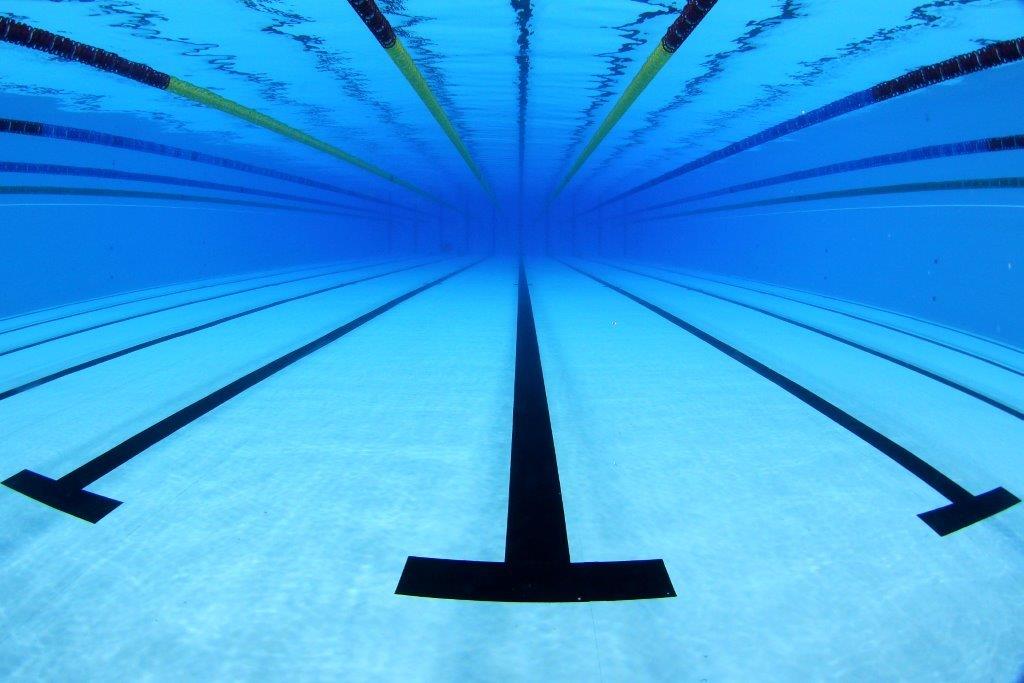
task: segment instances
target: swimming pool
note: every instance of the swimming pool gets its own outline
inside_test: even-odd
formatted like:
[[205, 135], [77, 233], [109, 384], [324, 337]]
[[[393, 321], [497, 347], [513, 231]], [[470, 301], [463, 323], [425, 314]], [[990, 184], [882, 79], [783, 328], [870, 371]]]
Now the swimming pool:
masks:
[[6, 680], [192, 679], [517, 680], [1020, 680], [1024, 673], [1024, 464], [1024, 325], [1022, 321], [1024, 5], [1015, 0], [801, 1], [518, 0], [473, 4], [442, 0], [220, 0], [206, 3], [10, 1], [0, 8], [0, 520], [0, 676]]

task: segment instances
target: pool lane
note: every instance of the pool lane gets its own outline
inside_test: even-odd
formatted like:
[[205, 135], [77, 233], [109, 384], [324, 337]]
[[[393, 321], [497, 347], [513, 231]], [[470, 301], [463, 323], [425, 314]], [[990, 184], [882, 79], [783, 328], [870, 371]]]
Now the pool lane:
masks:
[[[744, 290], [715, 287], [710, 281], [680, 276], [666, 276], [665, 272], [608, 262], [611, 266], [633, 274], [639, 274], [714, 298], [756, 310], [763, 314], [812, 331], [912, 370], [969, 395], [1019, 419], [1024, 419], [1024, 403], [1018, 399], [1024, 394], [1024, 376], [990, 365], [968, 355], [861, 321], [855, 321], [813, 308], [796, 305], [786, 306], [786, 301], [777, 299], [767, 303], [761, 303]], [[837, 325], [843, 331], [832, 331]], [[782, 312], [787, 308], [798, 312]]]
[[354, 265], [372, 260], [362, 259], [332, 263], [324, 263], [238, 275], [202, 279], [187, 283], [176, 283], [126, 292], [120, 292], [91, 299], [39, 309], [0, 318], [0, 335], [19, 330], [107, 309], [210, 288], [304, 272], [311, 273], [317, 271], [340, 267], [347, 263]]
[[0, 404], [5, 419], [0, 424], [0, 464], [12, 469], [6, 477], [26, 467], [47, 475], [62, 475], [138, 431], [245, 373], [454, 268], [459, 259], [372, 280], [236, 320], [129, 355], [12, 398]]
[[1004, 343], [950, 327], [871, 306], [785, 287], [731, 277], [648, 266], [647, 270], [676, 274], [707, 285], [718, 285], [720, 290], [733, 294], [744, 293], [757, 299], [783, 306], [795, 305], [796, 309], [823, 315], [839, 323], [874, 332], [906, 344], [921, 342], [932, 352], [939, 356], [950, 353], [968, 358], [974, 355], [977, 362], [1020, 376], [1024, 375], [1024, 350]]
[[[12, 511], [10, 501], [0, 495], [0, 513], [12, 515], [25, 536], [7, 549], [14, 569], [0, 576], [3, 593], [20, 596], [5, 607], [0, 649], [24, 646], [31, 655], [0, 661], [0, 671], [26, 676], [70, 671], [86, 677], [105, 668], [91, 653], [116, 636], [118, 662], [128, 670], [143, 663], [171, 675], [299, 677], [406, 674], [413, 678], [451, 678], [464, 674], [465, 657], [488, 649], [493, 628], [511, 637], [507, 647], [516, 651], [531, 644], [517, 638], [516, 614], [503, 605], [426, 600], [393, 594], [408, 554], [500, 560], [503, 548], [508, 487], [516, 292], [515, 268], [491, 263], [479, 266], [401, 306], [221, 407], [112, 476], [108, 489], [133, 500], [95, 526], [66, 517], [38, 520], [41, 509]], [[594, 664], [578, 666], [593, 644], [585, 639], [568, 659], [559, 641], [532, 655], [555, 673], [597, 673]], [[562, 629], [581, 632], [591, 627], [585, 611], [560, 612], [545, 604], [536, 608]], [[229, 656], [241, 647], [248, 653], [243, 661]], [[88, 611], [73, 608], [88, 599]]]
[[[1023, 507], [941, 539], [914, 516], [942, 500], [880, 454], [746, 368], [618, 294], [552, 261], [527, 262], [572, 561], [664, 558], [677, 598], [578, 604], [514, 604], [419, 598], [393, 594], [408, 555], [500, 562], [506, 541], [517, 302], [515, 263], [492, 260], [416, 297], [237, 397], [156, 445], [103, 480], [102, 492], [127, 502], [95, 526], [10, 495], [0, 495], [0, 514], [18, 534], [0, 536], [7, 569], [0, 577], [0, 654], [0, 678], [95, 677], [145, 668], [168, 678], [406, 678], [416, 680], [539, 678], [741, 680], [755, 669], [802, 681], [841, 672], [861, 681], [884, 679], [895, 669], [915, 681], [949, 669], [970, 680], [1015, 677], [1024, 634], [1017, 605], [1024, 599]], [[191, 396], [219, 385], [198, 371], [197, 360], [220, 347], [245, 348], [257, 327], [239, 326], [212, 335], [209, 345], [185, 345], [166, 358], [132, 366], [138, 378], [165, 365], [188, 370]], [[321, 325], [323, 309], [311, 306], [277, 322], [307, 329]], [[647, 292], [677, 306], [680, 292], [662, 284], [667, 293]], [[708, 308], [708, 315], [732, 330], [738, 320]], [[150, 422], [136, 414], [120, 438]], [[362, 305], [389, 288], [361, 289]], [[777, 332], [756, 326], [750, 334], [777, 338]]]
[[610, 679], [636, 677], [742, 679], [752, 670], [781, 672], [795, 679], [816, 678], [841, 669], [854, 679], [883, 679], [896, 661], [909, 679], [927, 679], [937, 670], [957, 670], [967, 679], [1016, 675], [1022, 639], [1021, 618], [1014, 606], [1023, 598], [1024, 505], [942, 539], [915, 517], [943, 500], [876, 451], [738, 363], [633, 302], [573, 272], [553, 267], [535, 270], [535, 307], [574, 559], [662, 556], [679, 595], [676, 600], [592, 604], [603, 673]]
[[709, 332], [804, 386], [912, 452], [975, 494], [1000, 486], [1024, 496], [1024, 466], [1016, 455], [1024, 441], [1024, 422], [971, 397], [904, 368], [803, 329], [750, 310], [640, 276], [601, 267], [598, 274]]
[[141, 317], [58, 340], [0, 358], [0, 385], [6, 390], [76, 364], [169, 334], [193, 327], [252, 308], [320, 289], [328, 285], [357, 280], [368, 276], [395, 271], [428, 260], [358, 267], [331, 275], [318, 276], [299, 282], [283, 284], [274, 284], [249, 292], [234, 294], [211, 301], [203, 301], [169, 311]]
[[[165, 301], [133, 311], [118, 311], [113, 314], [106, 310], [99, 312], [93, 320], [83, 321], [76, 318], [73, 323], [69, 317], [53, 323], [61, 329], [47, 331], [34, 328], [11, 333], [0, 350], [0, 357], [4, 357], [55, 342], [67, 339], [111, 326], [200, 304], [283, 284], [308, 280], [319, 276], [319, 273], [294, 275], [256, 283], [248, 283], [243, 287], [236, 286], [225, 290], [204, 293], [199, 296], [195, 295], [175, 301]], [[352, 266], [343, 266], [322, 271], [327, 275], [348, 271]]]
[[350, 276], [340, 280], [336, 278], [322, 281], [313, 289], [308, 288], [281, 297], [279, 292], [274, 291], [279, 297], [214, 318], [205, 320], [188, 327], [179, 327], [174, 330], [106, 352], [43, 374], [37, 369], [33, 379], [10, 385], [0, 391], [0, 400], [4, 400], [77, 372], [102, 364], [131, 353], [224, 324], [230, 321], [300, 300], [396, 273], [414, 269], [430, 263], [431, 262], [398, 262], [385, 265], [390, 270], [369, 270], [355, 277]]

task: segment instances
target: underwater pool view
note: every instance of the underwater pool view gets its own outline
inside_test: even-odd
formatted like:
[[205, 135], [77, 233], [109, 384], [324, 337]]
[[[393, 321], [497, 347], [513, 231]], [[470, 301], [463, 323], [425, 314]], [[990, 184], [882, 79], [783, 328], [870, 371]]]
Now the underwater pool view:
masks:
[[222, 0], [6, 0], [0, 14], [0, 681], [197, 680], [1024, 681], [1024, 220], [1024, 2], [1016, 0]]

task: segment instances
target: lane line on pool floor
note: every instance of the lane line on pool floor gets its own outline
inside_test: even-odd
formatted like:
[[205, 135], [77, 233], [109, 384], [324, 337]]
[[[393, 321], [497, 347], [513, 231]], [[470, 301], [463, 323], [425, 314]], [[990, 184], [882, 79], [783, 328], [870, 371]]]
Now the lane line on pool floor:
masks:
[[[852, 340], [817, 327], [769, 310], [696, 287], [680, 283], [626, 267], [602, 262], [603, 265], [634, 274], [745, 308], [809, 331], [897, 365], [979, 400], [1019, 420], [1024, 420], [1024, 412], [978, 391], [910, 362]], [[599, 263], [591, 260], [590, 263]]]
[[0, 357], [8, 355], [81, 334], [124, 322], [130, 321], [149, 316], [198, 304], [221, 299], [240, 294], [244, 294], [258, 290], [337, 274], [372, 266], [354, 266], [318, 274], [306, 275], [292, 279], [258, 285], [251, 287], [175, 304], [91, 325], [24, 344], [0, 351]]
[[1021, 499], [1000, 486], [976, 496], [915, 454], [812, 391], [714, 336], [664, 309], [628, 291], [571, 264], [562, 262], [565, 266], [629, 299], [675, 325], [766, 379], [885, 455], [949, 501], [951, 504], [918, 514], [919, 518], [942, 537], [986, 519], [1019, 503]]
[[612, 601], [676, 597], [664, 560], [571, 562], [567, 530], [555, 449], [532, 304], [524, 262], [519, 260], [516, 344], [509, 495], [504, 562], [494, 562], [409, 556], [395, 592], [400, 595], [461, 600], [508, 602], [567, 602]]
[[159, 344], [218, 326], [222, 324], [283, 305], [346, 287], [414, 269], [436, 264], [445, 259], [437, 259], [432, 261], [416, 264], [335, 284], [274, 301], [235, 313], [198, 325], [171, 333], [84, 361], [0, 392], [0, 401], [4, 400], [72, 374]]
[[648, 266], [655, 269], [695, 279], [762, 294], [787, 301], [811, 307], [879, 327], [923, 341], [971, 358], [992, 366], [1024, 378], [1024, 372], [1000, 362], [939, 340], [871, 319], [837, 309], [772, 292], [715, 279], [681, 272], [658, 266]]
[[[340, 262], [315, 266], [305, 266], [273, 273], [263, 273], [221, 282], [216, 282], [195, 286], [191, 282], [184, 288], [158, 294], [153, 294], [138, 298], [103, 305], [95, 308], [69, 313], [56, 317], [25, 324], [21, 326], [0, 331], [0, 335], [11, 333], [48, 323], [60, 321], [86, 314], [170, 296], [187, 293], [209, 288], [283, 276], [304, 272], [324, 270], [342, 265], [353, 265], [353, 269], [361, 267], [369, 267], [385, 262]], [[148, 289], [131, 292], [122, 292], [77, 303], [85, 303], [149, 291]], [[76, 304], [65, 304], [55, 307], [33, 311], [3, 319], [7, 320], [75, 305]], [[150, 289], [164, 289], [165, 285]]]
[[486, 259], [480, 258], [398, 296], [364, 314], [261, 366], [184, 407], [57, 479], [25, 469], [2, 482], [4, 486], [57, 510], [92, 523], [97, 523], [119, 506], [121, 502], [84, 489], [159, 442], [242, 393], [368, 323], [402, 303], [464, 272]]

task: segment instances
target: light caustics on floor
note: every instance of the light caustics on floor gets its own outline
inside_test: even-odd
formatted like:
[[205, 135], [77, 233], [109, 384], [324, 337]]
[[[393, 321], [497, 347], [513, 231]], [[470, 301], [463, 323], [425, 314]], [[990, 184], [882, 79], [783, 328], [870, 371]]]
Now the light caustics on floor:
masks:
[[[16, 149], [87, 148], [86, 159], [0, 160], [4, 206], [154, 207], [348, 220], [388, 227], [381, 256], [146, 289], [0, 319], [0, 513], [5, 570], [0, 577], [0, 679], [108, 679], [150, 674], [169, 679], [527, 678], [748, 680], [757, 670], [796, 681], [840, 674], [856, 680], [1012, 679], [1020, 676], [1024, 465], [1024, 351], [975, 334], [885, 309], [767, 283], [604, 255], [605, 234], [617, 220], [656, 233], [669, 219], [957, 206], [1013, 208], [1024, 178], [1010, 171], [869, 182], [845, 175], [930, 162], [1013, 158], [1024, 146], [1019, 130], [954, 130], [940, 140], [906, 141], [882, 127], [901, 147], [852, 152], [739, 177], [666, 185], [742, 153], [919, 91], [1013, 68], [1024, 58], [1024, 38], [975, 40], [963, 51], [901, 65], [872, 86], [842, 87], [810, 108], [776, 113], [691, 158], [664, 156], [608, 192], [561, 193], [698, 26], [720, 25], [716, 0], [691, 0], [614, 28], [635, 43], [609, 53], [608, 109], [599, 125], [600, 99], [590, 103], [557, 171], [527, 198], [531, 61], [538, 53], [534, 3], [511, 0], [516, 21], [515, 174], [504, 207], [487, 179], [502, 167], [479, 149], [496, 141], [470, 127], [463, 83], [446, 82], [406, 36], [422, 18], [388, 6], [407, 25], [395, 28], [372, 0], [349, 2], [400, 71], [487, 198], [480, 222], [456, 182], [423, 185], [412, 171], [355, 155], [288, 124], [296, 113], [286, 99], [253, 109], [233, 99], [151, 67], [140, 41], [126, 57], [11, 17], [0, 17], [0, 40], [53, 68], [83, 68], [171, 103], [170, 93], [329, 156], [395, 188], [284, 170], [194, 148], [44, 120], [0, 117], [0, 135]], [[642, 20], [671, 13], [675, 21], [635, 73], [624, 54], [643, 43]], [[401, 108], [376, 102], [392, 133], [369, 136], [402, 162]], [[517, 252], [543, 242], [545, 256], [494, 257], [500, 213]], [[315, 37], [284, 33], [308, 22], [297, 14], [272, 29], [325, 60]], [[88, 156], [112, 151], [153, 164], [126, 171]], [[748, 53], [770, 24], [747, 19], [747, 38], [728, 49]], [[638, 141], [682, 100], [674, 99], [628, 136]], [[437, 254], [423, 255], [419, 237], [436, 218]], [[902, 204], [825, 206], [819, 202], [888, 197]], [[391, 242], [395, 223], [406, 227], [412, 250], [401, 255]], [[590, 257], [577, 248], [577, 222], [589, 222]], [[837, 183], [793, 190], [790, 183], [834, 179]], [[487, 224], [491, 256], [465, 255], [486, 241]], [[725, 52], [700, 66], [716, 74]], [[531, 229], [528, 202], [544, 207]], [[454, 228], [438, 205], [460, 213]], [[70, 202], [13, 201], [58, 196]], [[686, 98], [704, 92], [689, 81]]]
[[[8, 480], [0, 512], [17, 529], [33, 529], [34, 543], [9, 543], [1, 648], [60, 649], [67, 672], [104, 666], [87, 655], [115, 635], [130, 663], [189, 650], [178, 671], [208, 667], [184, 635], [193, 631], [214, 658], [220, 646], [273, 641], [283, 652], [247, 655], [233, 664], [270, 672], [352, 672], [344, 655], [387, 658], [386, 671], [455, 666], [436, 652], [484, 646], [525, 602], [597, 602], [543, 612], [548, 627], [589, 634], [542, 655], [552, 670], [627, 674], [638, 663], [665, 674], [681, 664], [728, 676], [772, 655], [763, 648], [765, 632], [793, 646], [792, 671], [820, 671], [820, 657], [853, 671], [877, 672], [893, 657], [908, 671], [1013, 669], [1015, 606], [1022, 596], [1009, 547], [1019, 542], [1024, 470], [1011, 450], [1020, 442], [1024, 354], [981, 338], [871, 308], [771, 286], [618, 262], [527, 260], [518, 276], [514, 260], [454, 258], [340, 264], [231, 282], [202, 283], [4, 320], [0, 355]], [[44, 657], [0, 664], [0, 672], [30, 677]], [[894, 621], [876, 592], [883, 584], [909, 617]], [[925, 648], [941, 621], [959, 648]], [[961, 616], [969, 612], [1009, 627], [981, 633]], [[601, 642], [629, 642], [630, 653], [594, 655]], [[843, 613], [842, 627], [823, 633], [822, 618]], [[969, 660], [983, 646], [1001, 653], [983, 663]], [[875, 634], [865, 642], [845, 637], [851, 631]], [[309, 658], [330, 642], [330, 658]], [[392, 638], [372, 637], [386, 621]], [[204, 628], [228, 618], [233, 629]]]

